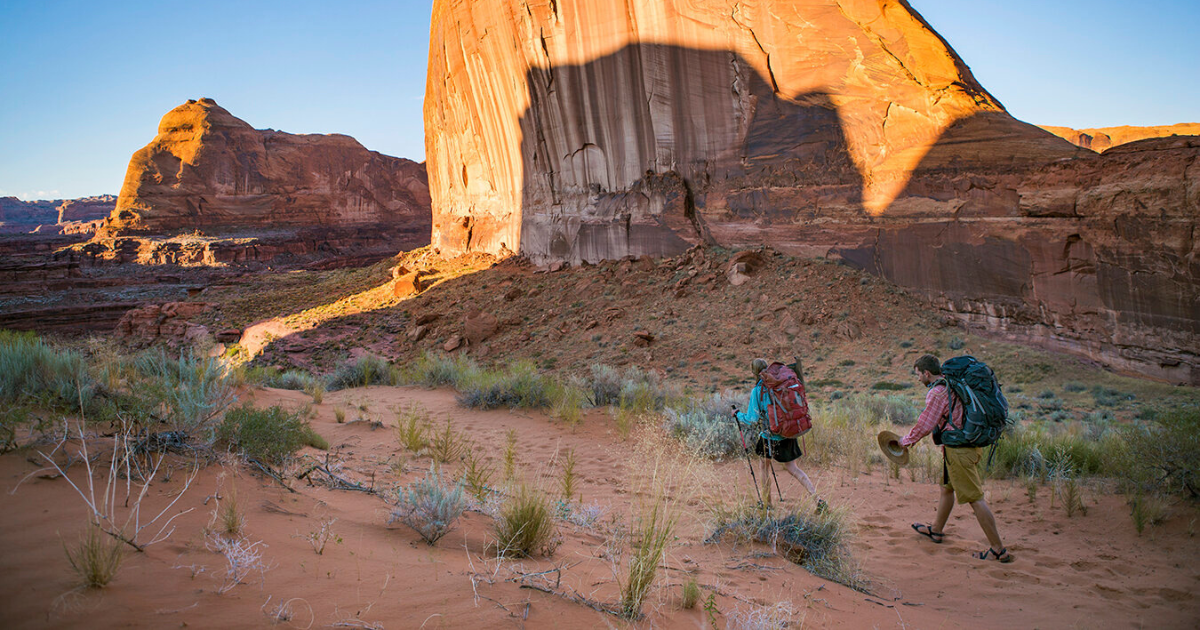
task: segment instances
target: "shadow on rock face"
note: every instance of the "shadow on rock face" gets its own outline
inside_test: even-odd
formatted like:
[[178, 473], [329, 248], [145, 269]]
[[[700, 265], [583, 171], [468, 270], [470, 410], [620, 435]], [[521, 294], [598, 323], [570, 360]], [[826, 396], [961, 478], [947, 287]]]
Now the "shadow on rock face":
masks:
[[[584, 64], [532, 69], [526, 76], [530, 105], [521, 117], [523, 176], [520, 234], [520, 250], [534, 260], [595, 261], [633, 255], [669, 256], [697, 242], [712, 241], [705, 220], [706, 212], [730, 213], [739, 221], [788, 220], [799, 212], [835, 205], [861, 214], [862, 179], [850, 159], [837, 111], [827, 95], [818, 92], [782, 99], [745, 59], [730, 51], [693, 49], [659, 44], [636, 44]], [[489, 238], [475, 229], [472, 238]]]

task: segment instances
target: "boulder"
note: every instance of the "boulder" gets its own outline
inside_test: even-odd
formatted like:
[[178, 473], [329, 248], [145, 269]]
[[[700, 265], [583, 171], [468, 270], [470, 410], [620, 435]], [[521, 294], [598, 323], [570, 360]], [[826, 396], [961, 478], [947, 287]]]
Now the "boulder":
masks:
[[452, 352], [462, 346], [463, 340], [461, 336], [457, 334], [452, 334], [442, 346], [444, 351], [448, 352]]
[[467, 314], [464, 321], [464, 335], [467, 341], [471, 344], [477, 344], [491, 337], [497, 332], [499, 323], [496, 317], [490, 313], [477, 310], [475, 310]]

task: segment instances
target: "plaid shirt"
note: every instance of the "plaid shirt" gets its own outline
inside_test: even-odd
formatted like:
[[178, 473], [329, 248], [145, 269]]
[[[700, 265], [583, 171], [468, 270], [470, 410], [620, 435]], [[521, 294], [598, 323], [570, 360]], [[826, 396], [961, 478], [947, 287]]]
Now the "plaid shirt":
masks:
[[[938, 426], [944, 423], [947, 415], [949, 404], [949, 394], [945, 383], [935, 385], [928, 390], [926, 397], [926, 406], [919, 416], [916, 423], [907, 435], [900, 440], [900, 445], [906, 447], [911, 446], [932, 432]], [[950, 424], [952, 428], [962, 428], [962, 404], [955, 404], [953, 409], [954, 414]]]

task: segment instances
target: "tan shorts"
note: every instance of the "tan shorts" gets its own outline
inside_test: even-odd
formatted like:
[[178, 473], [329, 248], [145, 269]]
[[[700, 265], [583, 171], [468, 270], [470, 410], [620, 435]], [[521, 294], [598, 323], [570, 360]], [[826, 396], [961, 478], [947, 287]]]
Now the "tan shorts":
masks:
[[944, 447], [944, 487], [953, 488], [958, 504], [973, 503], [983, 498], [982, 482], [978, 469], [978, 464], [981, 458], [982, 449], [977, 447], [960, 448]]

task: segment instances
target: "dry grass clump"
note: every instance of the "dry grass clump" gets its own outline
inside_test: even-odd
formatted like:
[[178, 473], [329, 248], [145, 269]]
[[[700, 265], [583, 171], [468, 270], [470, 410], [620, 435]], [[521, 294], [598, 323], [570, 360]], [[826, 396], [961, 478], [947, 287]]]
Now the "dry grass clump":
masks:
[[817, 514], [808, 505], [792, 510], [773, 510], [745, 501], [731, 507], [717, 506], [713, 508], [712, 534], [704, 541], [710, 545], [731, 537], [736, 542], [757, 542], [770, 545], [774, 551], [816, 575], [859, 590], [866, 588], [866, 581], [850, 552], [848, 544], [853, 534], [850, 525], [853, 519], [845, 508], [832, 508]]
[[430, 444], [427, 436], [428, 430], [428, 412], [418, 404], [413, 404], [399, 412], [397, 416], [396, 430], [399, 443], [407, 450], [415, 454], [419, 454]]
[[71, 568], [81, 580], [83, 585], [89, 588], [102, 588], [108, 585], [118, 572], [123, 556], [121, 542], [105, 534], [96, 525], [89, 521], [83, 534], [77, 544], [70, 546], [64, 545], [64, 550]]
[[218, 531], [228, 536], [237, 536], [241, 534], [245, 525], [245, 518], [238, 506], [236, 487], [231, 486], [225, 497], [220, 499], [214, 514], [214, 520]]
[[561, 495], [564, 500], [569, 503], [575, 499], [577, 488], [577, 475], [575, 471], [577, 461], [574, 449], [569, 449], [563, 459], [562, 465], [561, 488]]
[[461, 459], [470, 449], [470, 445], [466, 437], [453, 429], [451, 422], [447, 419], [443, 430], [434, 433], [429, 441], [428, 450], [429, 454], [436, 462], [444, 464]]
[[506, 433], [506, 438], [505, 447], [503, 453], [503, 472], [505, 481], [513, 479], [515, 475], [516, 459], [516, 452], [518, 436], [515, 429], [509, 429]]
[[398, 492], [396, 507], [389, 519], [389, 524], [398, 520], [409, 526], [421, 536], [430, 546], [453, 529], [453, 524], [467, 507], [461, 484], [450, 484], [443, 482], [436, 468], [432, 468], [424, 478], [409, 485]]
[[792, 620], [796, 613], [790, 602], [782, 601], [772, 606], [760, 606], [750, 605], [745, 608], [739, 606], [729, 613], [727, 627], [731, 630], [783, 630], [791, 626]]
[[498, 555], [506, 557], [527, 557], [537, 554], [548, 556], [553, 554], [558, 545], [557, 532], [549, 500], [543, 493], [525, 484], [520, 484], [516, 489], [512, 497], [501, 507], [494, 531], [497, 541]]
[[699, 585], [695, 577], [691, 577], [681, 586], [681, 607], [684, 609], [694, 609], [699, 600], [700, 594]]
[[1159, 495], [1144, 495], [1137, 493], [1129, 501], [1131, 512], [1131, 518], [1138, 534], [1142, 534], [1147, 525], [1158, 525], [1165, 521], [1169, 513], [1169, 505], [1165, 498]]
[[622, 616], [628, 619], [638, 619], [641, 615], [641, 608], [654, 582], [659, 564], [662, 560], [668, 544], [672, 539], [676, 523], [676, 518], [666, 501], [660, 500], [650, 505], [637, 519], [637, 524], [632, 535], [632, 547], [625, 578], [620, 583], [621, 594], [620, 609]]
[[492, 490], [491, 481], [495, 471], [494, 467], [480, 458], [476, 452], [472, 450], [468, 454], [462, 474], [462, 481], [465, 485], [468, 492], [480, 503], [486, 502]]

